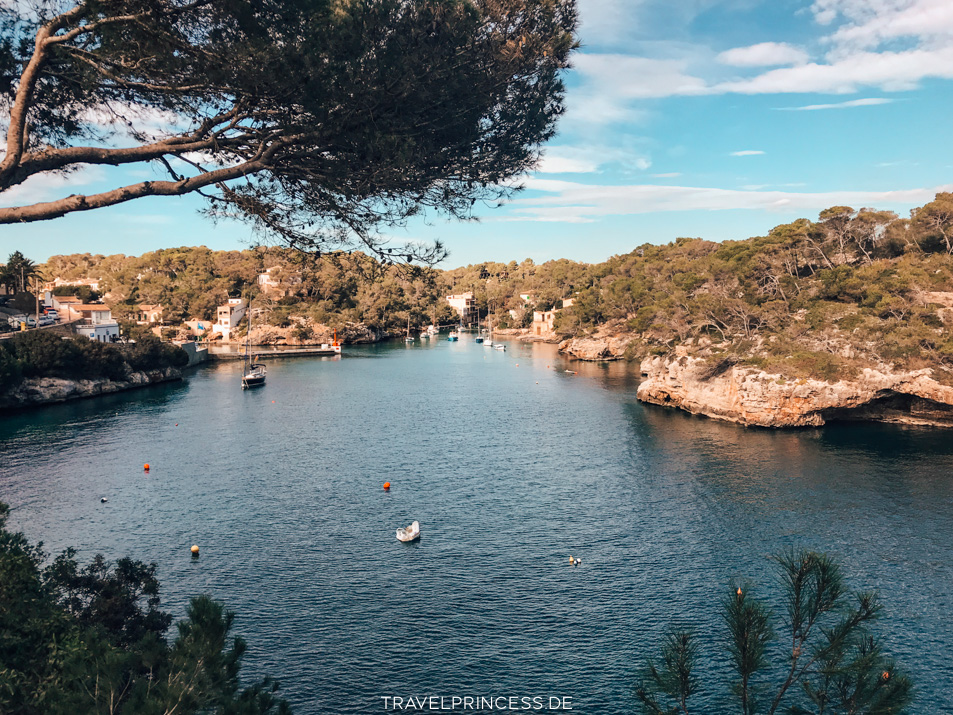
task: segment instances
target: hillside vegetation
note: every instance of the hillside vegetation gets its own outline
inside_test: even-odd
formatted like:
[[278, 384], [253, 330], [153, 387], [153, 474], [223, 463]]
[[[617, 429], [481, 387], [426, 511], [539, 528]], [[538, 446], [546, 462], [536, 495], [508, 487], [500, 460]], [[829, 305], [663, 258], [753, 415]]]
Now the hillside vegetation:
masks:
[[[868, 208], [832, 207], [821, 212], [816, 222], [804, 219], [776, 227], [765, 236], [721, 243], [685, 238], [661, 246], [646, 244], [596, 265], [570, 261], [489, 263], [446, 270], [384, 266], [360, 253], [312, 258], [280, 249], [215, 252], [203, 247], [161, 250], [138, 257], [77, 255], [53, 257], [41, 270], [49, 277], [102, 279], [101, 289], [119, 317], [130, 317], [140, 302], [166, 305], [165, 320], [174, 323], [190, 318], [212, 319], [215, 307], [231, 295], [255, 296], [266, 323], [294, 328], [303, 340], [314, 326], [359, 323], [384, 331], [402, 332], [410, 318], [411, 326], [454, 320], [443, 295], [473, 290], [482, 316], [492, 312], [498, 327], [526, 327], [534, 311], [559, 307], [561, 299], [572, 297], [575, 304], [559, 313], [555, 328], [562, 336], [623, 335], [631, 339], [627, 357], [680, 352], [707, 358], [714, 372], [734, 364], [748, 364], [794, 377], [809, 376], [830, 380], [851, 376], [864, 367], [901, 370], [932, 368], [937, 379], [950, 383], [953, 373], [953, 194], [938, 194], [936, 200], [911, 212], [910, 219]], [[269, 267], [275, 276], [296, 275], [285, 291], [259, 294], [256, 276]]]

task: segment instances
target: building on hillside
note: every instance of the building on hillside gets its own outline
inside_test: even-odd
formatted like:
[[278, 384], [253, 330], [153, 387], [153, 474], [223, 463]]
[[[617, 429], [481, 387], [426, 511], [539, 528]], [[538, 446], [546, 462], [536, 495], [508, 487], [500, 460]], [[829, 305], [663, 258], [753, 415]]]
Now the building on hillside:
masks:
[[534, 337], [539, 337], [547, 339], [555, 338], [554, 323], [557, 309], [546, 311], [534, 311], [533, 316], [533, 321], [530, 334]]
[[214, 322], [207, 320], [194, 319], [185, 321], [184, 325], [188, 328], [191, 333], [200, 337], [212, 331], [214, 327]]
[[561, 308], [554, 307], [550, 310], [544, 311], [534, 311], [533, 316], [533, 322], [531, 328], [531, 336], [546, 339], [554, 339], [558, 337], [554, 330], [554, 323], [559, 310], [570, 307], [573, 303], [573, 299], [569, 298], [561, 301]]
[[523, 304], [530, 303], [535, 303], [535, 297], [530, 293], [520, 293], [519, 295], [520, 299], [525, 303]]
[[445, 297], [450, 306], [456, 311], [462, 322], [466, 322], [476, 311], [476, 306], [473, 292], [468, 292], [457, 295], [450, 295]]
[[75, 332], [98, 342], [116, 342], [119, 338], [119, 324], [113, 319], [110, 308], [104, 304], [80, 304], [72, 303], [67, 305], [67, 320], [79, 321], [74, 324]]
[[137, 323], [141, 325], [163, 323], [163, 313], [164, 307], [160, 304], [139, 304], [136, 316]]
[[102, 279], [93, 279], [89, 278], [79, 279], [65, 279], [58, 277], [46, 284], [45, 288], [49, 290], [60, 287], [65, 286], [78, 288], [84, 286], [93, 291], [99, 292], [100, 286]]
[[69, 314], [70, 306], [82, 305], [82, 300], [75, 296], [57, 296], [45, 291], [44, 296], [44, 306], [54, 308], [65, 322], [82, 316], [75, 316], [71, 318]]
[[302, 277], [300, 273], [280, 266], [276, 266], [267, 269], [264, 273], [258, 275], [258, 283], [263, 293], [270, 294], [279, 294], [284, 297], [294, 294], [303, 281]]
[[212, 333], [218, 332], [222, 335], [223, 340], [228, 341], [231, 339], [231, 333], [237, 326], [244, 316], [247, 308], [245, 301], [241, 298], [229, 298], [227, 303], [217, 308], [217, 319], [215, 323], [212, 327]]

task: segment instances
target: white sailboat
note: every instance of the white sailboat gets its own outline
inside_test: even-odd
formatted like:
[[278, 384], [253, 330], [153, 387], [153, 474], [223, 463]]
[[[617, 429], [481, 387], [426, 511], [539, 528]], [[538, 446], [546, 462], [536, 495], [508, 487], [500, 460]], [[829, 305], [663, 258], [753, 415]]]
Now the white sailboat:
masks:
[[264, 386], [266, 377], [266, 369], [265, 365], [254, 362], [254, 358], [251, 353], [251, 345], [250, 340], [252, 324], [252, 313], [250, 304], [249, 303], [248, 314], [248, 332], [246, 336], [245, 355], [243, 367], [241, 384], [243, 390], [250, 388]]

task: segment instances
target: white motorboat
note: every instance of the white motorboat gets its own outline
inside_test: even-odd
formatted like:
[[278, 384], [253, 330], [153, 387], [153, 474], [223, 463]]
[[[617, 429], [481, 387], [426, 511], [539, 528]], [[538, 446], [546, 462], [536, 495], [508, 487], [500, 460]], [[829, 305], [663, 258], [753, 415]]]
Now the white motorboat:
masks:
[[418, 521], [414, 521], [412, 524], [405, 528], [398, 528], [396, 531], [396, 538], [402, 542], [410, 542], [420, 538], [420, 529]]
[[506, 348], [504, 343], [495, 343], [491, 346], [495, 349], [501, 351], [505, 351]]

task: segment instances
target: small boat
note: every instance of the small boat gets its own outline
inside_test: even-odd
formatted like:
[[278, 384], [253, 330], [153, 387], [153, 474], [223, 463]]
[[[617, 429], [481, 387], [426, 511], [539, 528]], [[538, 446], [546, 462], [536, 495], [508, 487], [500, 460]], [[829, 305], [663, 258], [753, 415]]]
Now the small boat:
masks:
[[242, 388], [245, 389], [262, 386], [265, 384], [266, 376], [266, 367], [262, 364], [254, 363], [250, 363], [247, 370], [242, 376]]
[[505, 351], [506, 347], [505, 344], [501, 343], [495, 343], [491, 346], [495, 349], [501, 351]]
[[252, 317], [251, 305], [249, 301], [248, 310], [248, 331], [246, 335], [246, 340], [244, 362], [241, 380], [241, 386], [243, 390], [250, 388], [259, 387], [265, 385], [266, 375], [266, 369], [264, 365], [259, 363], [254, 362], [255, 357], [251, 352], [251, 339]]
[[448, 341], [449, 341], [453, 342], [458, 341], [459, 337], [456, 331], [451, 331], [448, 337]]
[[477, 336], [474, 341], [474, 342], [478, 344], [482, 344], [484, 342], [484, 338], [479, 336]]
[[412, 524], [405, 528], [398, 528], [396, 531], [396, 538], [402, 542], [410, 542], [420, 538], [420, 529], [418, 521], [414, 521]]

